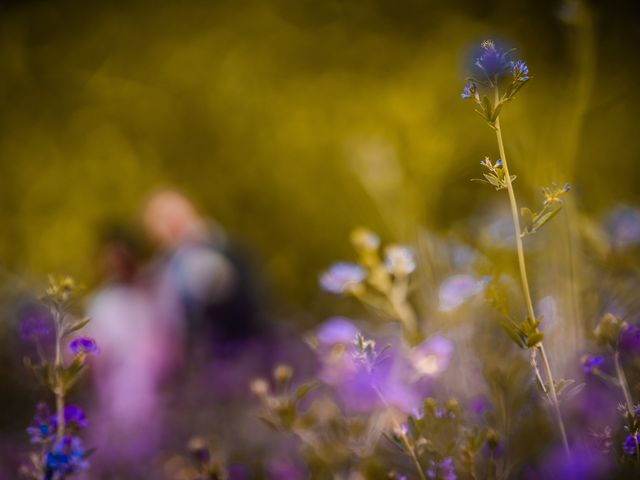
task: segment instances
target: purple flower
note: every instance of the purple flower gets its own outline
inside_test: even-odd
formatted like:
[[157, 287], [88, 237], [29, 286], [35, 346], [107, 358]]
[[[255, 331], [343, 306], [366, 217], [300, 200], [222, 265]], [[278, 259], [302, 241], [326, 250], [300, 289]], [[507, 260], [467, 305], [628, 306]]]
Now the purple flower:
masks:
[[56, 426], [52, 420], [52, 417], [49, 409], [46, 403], [42, 402], [36, 406], [36, 413], [30, 426], [26, 430], [30, 438], [31, 443], [35, 444], [46, 443], [52, 440], [56, 434]]
[[632, 207], [623, 205], [612, 210], [606, 217], [604, 221], [605, 228], [608, 232], [612, 246], [620, 250], [625, 250], [636, 246], [640, 244], [640, 210]]
[[53, 330], [53, 320], [51, 314], [46, 310], [38, 306], [31, 305], [25, 308], [20, 314], [21, 319], [20, 326], [20, 338], [24, 341], [30, 340], [34, 341], [49, 336]]
[[623, 443], [623, 450], [625, 454], [631, 456], [636, 454], [639, 441], [640, 443], [640, 435], [637, 433], [631, 434], [627, 436]]
[[366, 273], [364, 269], [355, 263], [344, 262], [340, 262], [333, 265], [325, 272], [320, 276], [319, 281], [321, 288], [331, 293], [338, 294], [346, 293], [351, 289], [355, 287], [365, 279]]
[[[64, 411], [64, 415], [65, 427], [72, 427], [79, 430], [87, 427], [88, 423], [85, 414], [81, 408], [76, 405], [70, 404], [65, 406]], [[57, 429], [57, 416], [52, 414], [51, 421], [52, 425]]]
[[626, 352], [631, 353], [640, 353], [640, 328], [636, 327], [637, 326], [626, 324], [620, 331], [618, 340], [620, 349]]
[[497, 79], [509, 69], [511, 63], [506, 59], [509, 52], [505, 52], [501, 49], [497, 48], [495, 44], [492, 40], [487, 40], [481, 43], [481, 55], [476, 59], [475, 64], [487, 77], [492, 82], [496, 81]]
[[413, 349], [411, 356], [411, 361], [414, 368], [417, 373], [422, 376], [429, 376], [433, 377], [437, 376], [447, 369], [455, 349], [454, 344], [446, 338], [440, 335], [434, 335]]
[[515, 63], [513, 60], [510, 64], [510, 68], [513, 75], [515, 81], [525, 82], [529, 80], [529, 72], [528, 67], [524, 61], [520, 60], [516, 60]]
[[54, 477], [54, 474], [70, 474], [87, 469], [89, 464], [85, 459], [86, 453], [81, 441], [78, 437], [65, 436], [55, 443], [51, 451], [45, 455], [45, 467], [49, 476], [45, 478], [64, 478], [62, 477]]
[[84, 354], [91, 354], [98, 353], [99, 349], [94, 339], [86, 336], [82, 336], [74, 339], [69, 343], [68, 347], [71, 353], [75, 355]]
[[462, 99], [468, 99], [472, 98], [476, 100], [477, 101], [479, 101], [479, 97], [476, 83], [472, 82], [471, 82], [464, 86], [463, 91], [460, 95]]
[[540, 478], [549, 479], [576, 480], [593, 480], [605, 478], [609, 478], [606, 474], [608, 470], [607, 459], [598, 452], [581, 446], [576, 446], [572, 449], [571, 456], [567, 456], [563, 448], [558, 448], [551, 451], [544, 459], [541, 466], [541, 474]]
[[391, 273], [395, 275], [407, 275], [413, 272], [416, 268], [416, 264], [411, 248], [401, 245], [390, 245], [385, 250], [385, 268]]
[[439, 293], [439, 310], [446, 312], [451, 311], [463, 304], [469, 299], [479, 293], [484, 289], [485, 283], [483, 280], [477, 280], [474, 276], [465, 274], [451, 276], [444, 280], [440, 286]]
[[605, 362], [603, 357], [598, 355], [586, 355], [582, 360], [583, 372], [588, 375], [593, 374], [597, 370], [601, 370], [604, 366]]
[[332, 317], [320, 325], [316, 330], [315, 335], [321, 345], [331, 347], [337, 344], [351, 344], [359, 330], [347, 319], [343, 317]]
[[430, 468], [426, 471], [426, 475], [428, 479], [447, 480], [457, 480], [454, 468], [453, 461], [451, 457], [445, 457], [442, 461], [438, 462], [431, 460], [430, 463]]

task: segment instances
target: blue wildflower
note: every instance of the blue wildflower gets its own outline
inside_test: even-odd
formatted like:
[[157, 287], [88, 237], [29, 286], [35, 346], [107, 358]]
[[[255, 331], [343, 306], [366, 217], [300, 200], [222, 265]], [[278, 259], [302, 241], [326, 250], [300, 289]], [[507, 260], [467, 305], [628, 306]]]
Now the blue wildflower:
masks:
[[413, 272], [416, 267], [416, 262], [412, 251], [409, 247], [401, 245], [390, 245], [385, 250], [385, 259], [384, 261], [386, 269], [391, 273], [395, 275], [407, 275]]
[[98, 353], [99, 349], [94, 339], [86, 336], [82, 336], [76, 338], [69, 343], [68, 347], [72, 354], [76, 355], [83, 354], [89, 354]]
[[[65, 436], [55, 443], [51, 451], [46, 454], [44, 465], [49, 478], [54, 478], [53, 475], [58, 474], [68, 474], [87, 469], [89, 465], [86, 459], [87, 454], [83, 446], [82, 441], [77, 437]], [[54, 477], [58, 479], [63, 477]]]
[[521, 60], [517, 60], [510, 63], [510, 68], [513, 75], [515, 81], [524, 82], [528, 81], [530, 77], [529, 76], [529, 70], [527, 64]]
[[463, 91], [460, 95], [462, 99], [468, 99], [472, 98], [476, 100], [477, 101], [479, 101], [479, 98], [478, 91], [476, 83], [472, 82], [471, 82], [464, 86]]
[[635, 455], [637, 450], [638, 444], [640, 441], [640, 435], [637, 433], [628, 435], [624, 441], [623, 446], [623, 450], [626, 455]]
[[[71, 427], [80, 430], [85, 428], [89, 425], [84, 412], [78, 405], [69, 404], [65, 406], [64, 411], [64, 415], [65, 427]], [[57, 416], [52, 414], [51, 421], [53, 426], [57, 429]]]
[[586, 374], [593, 374], [597, 370], [601, 370], [604, 366], [605, 362], [602, 356], [596, 355], [586, 355], [582, 360], [583, 372]]
[[628, 353], [640, 353], [640, 328], [633, 325], [626, 324], [620, 331], [618, 340], [620, 349]]
[[319, 281], [321, 288], [331, 293], [338, 294], [346, 293], [359, 284], [365, 279], [366, 273], [364, 269], [357, 264], [345, 262], [340, 262], [333, 265], [325, 272], [320, 276]]
[[430, 467], [426, 473], [427, 478], [437, 480], [457, 480], [457, 476], [456, 476], [453, 463], [453, 459], [450, 457], [445, 457], [441, 462], [430, 461]]
[[33, 341], [41, 339], [50, 335], [53, 330], [53, 318], [49, 312], [39, 307], [29, 306], [21, 313], [20, 332], [20, 338], [24, 341], [31, 340]]
[[475, 65], [483, 71], [483, 72], [492, 83], [500, 78], [509, 68], [511, 64], [507, 59], [509, 52], [506, 52], [496, 47], [495, 43], [491, 40], [487, 40], [481, 43], [482, 53], [475, 61]]
[[30, 426], [26, 430], [30, 437], [31, 444], [37, 444], [46, 443], [53, 440], [56, 434], [56, 426], [52, 420], [49, 408], [46, 403], [42, 402], [36, 406], [36, 413]]

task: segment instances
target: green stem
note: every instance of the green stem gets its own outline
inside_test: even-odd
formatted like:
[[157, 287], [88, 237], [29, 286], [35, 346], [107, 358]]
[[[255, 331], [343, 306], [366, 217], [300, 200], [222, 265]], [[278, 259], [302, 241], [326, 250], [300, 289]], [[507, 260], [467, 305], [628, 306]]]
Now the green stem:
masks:
[[56, 336], [55, 355], [54, 369], [55, 373], [55, 384], [54, 392], [56, 399], [57, 427], [56, 439], [61, 440], [64, 435], [65, 428], [64, 407], [65, 403], [64, 394], [64, 389], [61, 378], [62, 362], [62, 354], [61, 350], [62, 338], [62, 316], [56, 310], [55, 315]]
[[633, 417], [634, 413], [633, 402], [629, 391], [628, 384], [626, 377], [619, 360], [619, 352], [616, 350], [614, 354], [614, 361], [618, 382], [622, 390], [624, 396], [627, 409], [629, 415]]
[[[518, 208], [506, 157], [500, 124], [500, 118], [498, 117], [495, 122], [494, 126], [499, 149], [500, 156], [505, 175], [505, 180], [509, 197], [514, 229], [521, 282], [528, 314], [532, 321], [536, 319], [531, 296], [527, 274]], [[571, 455], [557, 396], [557, 393], [553, 376], [547, 356], [541, 341], [537, 347], [539, 348], [549, 386], [549, 392], [556, 416], [564, 447], [567, 455]], [[495, 89], [495, 102], [498, 103], [500, 98], [497, 86]]]
[[373, 387], [379, 397], [389, 412], [391, 412], [393, 422], [396, 430], [404, 447], [411, 459], [415, 466], [419, 476], [421, 480], [427, 480], [426, 476], [415, 451], [411, 445], [406, 435], [397, 421], [394, 417], [390, 407], [384, 396], [377, 386], [373, 385]]

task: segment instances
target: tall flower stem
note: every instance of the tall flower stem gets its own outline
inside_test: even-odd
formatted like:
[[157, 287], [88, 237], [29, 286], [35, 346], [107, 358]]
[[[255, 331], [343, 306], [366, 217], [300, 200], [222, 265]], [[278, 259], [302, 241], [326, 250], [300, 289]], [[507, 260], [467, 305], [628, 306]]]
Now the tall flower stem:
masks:
[[[536, 319], [531, 296], [526, 267], [518, 207], [513, 187], [506, 157], [499, 116], [494, 125], [501, 160], [505, 175], [504, 177], [507, 188], [510, 204], [514, 228], [521, 283], [528, 314], [532, 321]], [[540, 352], [545, 372], [549, 386], [549, 391], [563, 443], [567, 456], [570, 452], [565, 428], [560, 409], [554, 380], [550, 365], [542, 341], [537, 346]], [[495, 89], [495, 104], [498, 104], [500, 98], [497, 86]]]
[[618, 350], [616, 350], [614, 354], [614, 362], [619, 385], [623, 393], [627, 410], [629, 415], [634, 416], [634, 410], [633, 403], [629, 389], [627, 380], [623, 369], [620, 363]]
[[64, 435], [65, 426], [64, 407], [65, 403], [64, 394], [64, 387], [62, 383], [61, 373], [62, 367], [62, 314], [58, 311], [54, 311], [55, 319], [56, 336], [55, 353], [55, 361], [54, 365], [55, 375], [55, 387], [54, 392], [56, 400], [57, 425], [56, 440], [61, 440]]
[[406, 434], [393, 415], [391, 408], [382, 392], [381, 392], [377, 386], [372, 385], [374, 390], [390, 413], [396, 431], [404, 448], [411, 459], [416, 469], [421, 480], [427, 480], [426, 476], [415, 451], [406, 435]]

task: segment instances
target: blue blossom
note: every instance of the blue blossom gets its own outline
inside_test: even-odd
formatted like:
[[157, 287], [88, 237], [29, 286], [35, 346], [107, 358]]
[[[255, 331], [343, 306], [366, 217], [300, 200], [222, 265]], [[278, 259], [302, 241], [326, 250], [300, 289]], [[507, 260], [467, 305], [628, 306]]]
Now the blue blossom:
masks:
[[472, 98], [479, 102], [479, 96], [476, 83], [475, 82], [471, 82], [464, 86], [463, 91], [460, 95], [462, 99], [470, 99]]
[[440, 335], [434, 335], [423, 342], [413, 349], [411, 356], [411, 363], [417, 374], [427, 376], [433, 377], [437, 376], [447, 369], [455, 350], [454, 344], [446, 338]]
[[597, 370], [601, 370], [604, 366], [605, 362], [602, 356], [596, 355], [586, 355], [582, 360], [583, 372], [586, 374], [593, 374]]
[[626, 455], [635, 455], [637, 450], [638, 444], [640, 441], [640, 435], [637, 433], [633, 434], [629, 434], [626, 438], [623, 443], [623, 450]]
[[[69, 404], [64, 407], [64, 419], [66, 427], [72, 427], [79, 430], [86, 428], [89, 425], [84, 412], [78, 405]], [[54, 427], [57, 428], [57, 415], [52, 415], [51, 421]]]
[[21, 311], [20, 334], [21, 340], [25, 341], [30, 340], [35, 341], [49, 336], [53, 330], [53, 320], [51, 314], [41, 307], [30, 306]]
[[46, 443], [53, 440], [56, 434], [56, 426], [52, 420], [52, 416], [47, 404], [41, 401], [36, 408], [36, 413], [30, 426], [26, 430], [30, 438], [31, 444], [37, 444]]
[[86, 336], [82, 336], [74, 339], [69, 343], [68, 347], [72, 354], [76, 355], [83, 354], [89, 354], [98, 353], [99, 349], [94, 339]]
[[86, 459], [87, 454], [79, 437], [65, 436], [55, 443], [51, 451], [46, 454], [44, 465], [46, 470], [47, 478], [61, 478], [54, 475], [56, 474], [68, 474], [87, 469], [89, 465]]
[[412, 250], [409, 247], [401, 245], [390, 245], [385, 250], [385, 268], [391, 273], [395, 275], [407, 275], [413, 272], [416, 268], [416, 264]]
[[492, 40], [487, 40], [481, 43], [482, 50], [480, 56], [476, 59], [475, 64], [478, 68], [480, 68], [490, 81], [494, 82], [510, 68], [511, 62], [507, 60], [508, 52], [498, 48]]
[[528, 67], [524, 61], [520, 60], [510, 62], [510, 68], [513, 75], [515, 81], [525, 82], [529, 80], [529, 71]]
[[354, 263], [344, 262], [338, 262], [333, 265], [325, 272], [320, 276], [319, 281], [321, 288], [331, 293], [338, 294], [346, 293], [351, 289], [355, 287], [365, 279], [366, 273], [362, 267]]
[[427, 478], [437, 480], [457, 480], [457, 476], [456, 476], [453, 463], [453, 459], [450, 457], [445, 457], [442, 461], [438, 462], [431, 460], [430, 463], [430, 468], [426, 472]]
[[607, 214], [604, 220], [604, 225], [606, 229], [613, 247], [619, 250], [626, 250], [640, 245], [640, 210], [632, 207], [623, 205], [615, 208]]
[[439, 291], [439, 310], [446, 312], [451, 311], [455, 309], [477, 294], [483, 291], [486, 283], [484, 279], [477, 280], [474, 276], [467, 274], [461, 274], [457, 275], [453, 275], [444, 280], [440, 286]]
[[344, 345], [351, 344], [358, 331], [357, 327], [347, 319], [343, 317], [332, 317], [320, 325], [315, 332], [315, 336], [321, 346], [332, 347], [339, 343]]
[[640, 353], [640, 328], [636, 327], [637, 326], [626, 324], [620, 331], [618, 340], [620, 349], [626, 352], [631, 353]]

